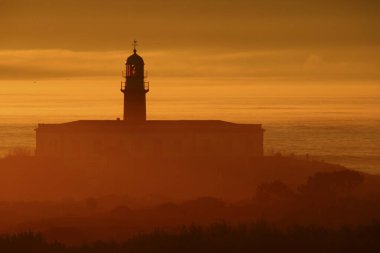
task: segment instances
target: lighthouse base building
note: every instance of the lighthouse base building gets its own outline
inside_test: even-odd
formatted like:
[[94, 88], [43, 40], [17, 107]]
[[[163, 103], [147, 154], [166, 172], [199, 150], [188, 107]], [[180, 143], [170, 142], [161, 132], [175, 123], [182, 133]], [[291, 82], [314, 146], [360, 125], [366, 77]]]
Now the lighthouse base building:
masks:
[[264, 130], [260, 124], [239, 124], [215, 120], [180, 120], [176, 121], [164, 120], [146, 120], [146, 95], [149, 91], [149, 83], [145, 81], [144, 66], [144, 60], [135, 51], [126, 61], [126, 69], [123, 75], [125, 79], [121, 85], [121, 91], [124, 95], [124, 115], [123, 120], [111, 120], [107, 121], [97, 120], [83, 120], [59, 124], [39, 124], [36, 130], [36, 155], [42, 157], [52, 157], [86, 159], [96, 160], [96, 158], [109, 157], [121, 158], [134, 157], [140, 157], [145, 160], [154, 157], [219, 157], [254, 157], [263, 156], [263, 136]]
[[147, 158], [157, 156], [175, 157], [188, 156], [206, 156], [250, 157], [263, 155], [263, 130], [261, 125], [247, 124], [238, 124], [222, 121], [211, 120], [187, 121], [159, 121], [153, 120], [135, 124], [117, 120], [113, 121], [77, 121], [60, 124], [39, 124], [36, 130], [37, 139], [36, 156], [49, 156], [87, 158], [95, 159], [100, 156], [146, 156]]

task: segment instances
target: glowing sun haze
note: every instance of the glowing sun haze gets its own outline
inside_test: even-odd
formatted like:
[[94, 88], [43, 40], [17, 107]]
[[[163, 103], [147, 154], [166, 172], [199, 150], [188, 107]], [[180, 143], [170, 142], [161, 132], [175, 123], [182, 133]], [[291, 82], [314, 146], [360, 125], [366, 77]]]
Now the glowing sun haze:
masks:
[[[144, 59], [149, 76], [150, 91], [147, 97], [147, 119], [217, 119], [235, 122], [262, 123], [266, 129], [265, 148], [326, 156], [321, 159], [356, 167], [378, 172], [380, 139], [379, 131], [380, 99], [380, 0], [320, 0], [316, 1], [294, 0], [193, 0], [189, 1], [167, 0], [0, 0], [0, 157], [14, 147], [35, 147], [35, 128], [38, 123], [64, 122], [82, 119], [114, 119], [122, 117], [123, 94], [119, 90], [124, 61], [132, 52], [132, 40], [139, 40], [138, 52]], [[347, 161], [346, 157], [361, 157], [361, 160]]]

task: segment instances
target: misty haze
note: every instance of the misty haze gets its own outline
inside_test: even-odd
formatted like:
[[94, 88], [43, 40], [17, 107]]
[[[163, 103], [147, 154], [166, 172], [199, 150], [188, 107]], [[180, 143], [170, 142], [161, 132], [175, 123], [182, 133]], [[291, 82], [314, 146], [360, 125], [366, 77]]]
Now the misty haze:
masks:
[[92, 1], [0, 0], [0, 252], [296, 252], [380, 252], [380, 66], [379, 3], [373, 0], [289, 1], [208, 0], [187, 2], [150, 0], [142, 1]]

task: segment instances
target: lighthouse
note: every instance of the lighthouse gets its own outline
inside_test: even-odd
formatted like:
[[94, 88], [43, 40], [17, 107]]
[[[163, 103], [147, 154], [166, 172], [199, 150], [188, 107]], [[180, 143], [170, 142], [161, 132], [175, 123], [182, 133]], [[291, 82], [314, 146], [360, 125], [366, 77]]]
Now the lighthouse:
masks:
[[146, 121], [146, 93], [149, 92], [149, 82], [145, 81], [144, 62], [143, 58], [137, 54], [136, 45], [137, 47], [137, 41], [134, 41], [133, 45], [134, 47], [133, 54], [127, 58], [125, 65], [125, 71], [123, 71], [123, 77], [124, 79], [121, 84], [121, 91], [124, 95], [124, 115], [123, 117], [124, 121], [135, 123], [140, 123]]
[[126, 60], [120, 89], [124, 96], [124, 120], [81, 120], [59, 124], [39, 124], [36, 130], [36, 156], [68, 158], [68, 161], [86, 161], [102, 163], [103, 158], [114, 160], [124, 159], [152, 160], [157, 159], [161, 162], [160, 158], [171, 159], [193, 162], [197, 157], [205, 161], [206, 157], [210, 161], [217, 161], [221, 158], [236, 159], [237, 162], [250, 158], [263, 156], [263, 136], [264, 130], [260, 124], [241, 124], [218, 120], [146, 120], [146, 95], [149, 91], [149, 87], [144, 70], [144, 59], [138, 55], [136, 50], [137, 42], [133, 42], [133, 54]]

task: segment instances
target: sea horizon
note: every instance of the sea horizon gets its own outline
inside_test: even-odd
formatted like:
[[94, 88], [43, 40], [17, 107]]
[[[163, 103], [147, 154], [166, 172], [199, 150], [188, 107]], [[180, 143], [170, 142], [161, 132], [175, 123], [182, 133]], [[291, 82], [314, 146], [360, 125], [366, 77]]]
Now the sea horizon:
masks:
[[[264, 150], [267, 155], [281, 153], [285, 155], [308, 156], [313, 159], [340, 164], [349, 168], [372, 174], [380, 174], [380, 94], [376, 85], [366, 84], [359, 91], [355, 85], [336, 84], [325, 84], [328, 89], [317, 89], [324, 84], [310, 84], [309, 86], [294, 84], [281, 85], [281, 82], [236, 79], [228, 80], [151, 78], [151, 92], [147, 96], [147, 120], [198, 120], [215, 119], [239, 123], [262, 124], [265, 130], [264, 139]], [[21, 147], [33, 150], [35, 146], [35, 129], [39, 123], [61, 123], [78, 120], [115, 120], [122, 117], [122, 95], [119, 90], [117, 78], [100, 80], [86, 80], [2, 81], [0, 106], [5, 109], [0, 117], [0, 157], [4, 157], [15, 149]], [[336, 91], [342, 89], [341, 93]]]

